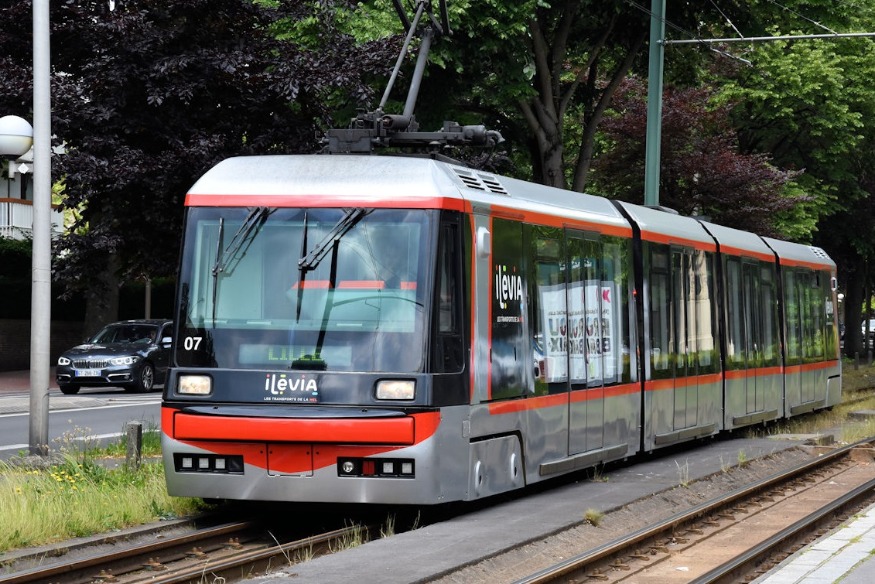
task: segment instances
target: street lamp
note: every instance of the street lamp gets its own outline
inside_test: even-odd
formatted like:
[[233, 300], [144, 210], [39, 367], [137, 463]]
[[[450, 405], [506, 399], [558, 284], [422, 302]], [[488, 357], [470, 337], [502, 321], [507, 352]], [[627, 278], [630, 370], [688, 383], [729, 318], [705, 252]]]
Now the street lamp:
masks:
[[28, 152], [32, 146], [33, 142], [33, 129], [30, 123], [20, 117], [12, 115], [0, 117], [0, 156], [13, 160], [18, 158]]
[[[50, 282], [44, 274], [48, 271], [43, 267], [47, 260], [50, 266], [50, 253], [42, 224], [47, 217], [43, 218], [44, 213], [35, 193], [33, 220], [33, 255], [31, 314], [31, 363], [30, 446], [31, 454], [46, 455], [48, 448], [47, 440], [48, 430], [48, 403], [49, 366], [47, 361], [49, 329], [50, 325], [50, 305], [42, 298], [50, 293]], [[0, 157], [9, 159], [9, 164], [30, 150], [34, 143], [34, 130], [30, 123], [18, 116], [8, 115], [0, 118]]]
[[[46, 454], [48, 447], [47, 441], [48, 429], [48, 386], [49, 382], [48, 341], [50, 325], [50, 282], [46, 274], [50, 274], [50, 249], [48, 243], [50, 235], [42, 224], [51, 217], [44, 210], [44, 205], [37, 199], [35, 190], [33, 221], [33, 255], [31, 316], [31, 369], [30, 440], [31, 454]], [[0, 157], [9, 159], [9, 164], [29, 151], [34, 143], [34, 130], [30, 123], [18, 116], [8, 115], [0, 118]], [[48, 206], [50, 214], [50, 200]]]
[[51, 162], [50, 43], [49, 0], [33, 0], [33, 127], [23, 119], [16, 116], [0, 117], [0, 156], [21, 156], [33, 146], [33, 222], [31, 292], [30, 395], [30, 413], [29, 445], [31, 454], [45, 455], [48, 451], [48, 394], [50, 379], [51, 285]]

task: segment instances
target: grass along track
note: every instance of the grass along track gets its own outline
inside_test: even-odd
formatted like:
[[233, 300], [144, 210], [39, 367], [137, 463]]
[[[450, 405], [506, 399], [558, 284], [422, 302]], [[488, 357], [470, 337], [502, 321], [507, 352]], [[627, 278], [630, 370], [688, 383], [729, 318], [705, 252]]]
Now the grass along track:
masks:
[[149, 543], [125, 542], [95, 551], [79, 550], [76, 558], [71, 558], [63, 545], [46, 551], [37, 566], [0, 574], [2, 584], [22, 584], [36, 582], [51, 582], [59, 584], [72, 584], [100, 582], [126, 584], [144, 582], [165, 584], [202, 581], [204, 573], [227, 582], [266, 572], [278, 565], [287, 565], [362, 542], [375, 527], [350, 526], [327, 532], [288, 540], [285, 535], [276, 535], [266, 526], [257, 522], [236, 522], [204, 528], [194, 528], [184, 533], [155, 538]]

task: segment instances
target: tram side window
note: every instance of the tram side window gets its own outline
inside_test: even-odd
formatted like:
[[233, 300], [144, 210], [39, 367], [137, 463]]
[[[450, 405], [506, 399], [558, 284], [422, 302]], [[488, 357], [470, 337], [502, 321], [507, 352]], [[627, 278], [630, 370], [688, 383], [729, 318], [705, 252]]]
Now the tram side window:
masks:
[[742, 262], [742, 269], [744, 288], [744, 295], [743, 299], [745, 330], [745, 348], [746, 364], [748, 369], [762, 367], [760, 354], [758, 350], [760, 343], [759, 314], [760, 308], [757, 304], [759, 300], [759, 286], [758, 273], [755, 269], [756, 265], [749, 262]]
[[633, 352], [630, 351], [629, 289], [626, 283], [631, 271], [631, 248], [629, 240], [605, 236], [603, 246], [602, 288], [602, 346], [604, 354], [605, 382], [627, 382], [631, 380]]
[[780, 362], [778, 318], [777, 317], [777, 296], [775, 266], [771, 263], [760, 262], [760, 313], [762, 320], [762, 332], [761, 347], [763, 366], [777, 366]]
[[525, 226], [529, 234], [529, 264], [534, 267], [529, 296], [531, 298], [529, 320], [532, 324], [532, 367], [536, 394], [557, 393], [567, 390], [568, 369], [569, 333], [568, 313], [566, 306], [566, 278], [562, 229], [542, 226]]
[[447, 373], [462, 371], [464, 363], [463, 337], [461, 333], [461, 304], [459, 300], [461, 292], [458, 226], [453, 223], [446, 223], [441, 226], [441, 234], [438, 248], [437, 269], [437, 297], [435, 301], [437, 316], [436, 353], [433, 371]]
[[532, 335], [526, 323], [528, 319], [524, 309], [529, 303], [528, 282], [530, 275], [526, 272], [523, 250], [523, 225], [518, 222], [496, 218], [493, 222], [493, 275], [491, 285], [492, 292], [491, 379], [490, 399], [504, 399], [524, 396], [529, 390], [532, 374]]
[[824, 353], [823, 335], [824, 331], [824, 309], [820, 299], [820, 293], [818, 279], [818, 273], [806, 270], [801, 276], [800, 280], [802, 284], [800, 291], [802, 295], [802, 304], [803, 314], [802, 318], [803, 328], [803, 357], [806, 362], [822, 360]]
[[688, 256], [679, 250], [673, 250], [671, 256], [672, 260], [671, 270], [674, 317], [671, 323], [674, 327], [671, 335], [672, 341], [671, 347], [675, 362], [675, 370], [674, 375], [678, 377], [688, 375], [688, 351], [695, 351], [695, 347], [691, 345], [693, 340], [689, 337], [688, 318], [691, 312], [690, 281], [691, 273]]
[[823, 270], [820, 274], [820, 296], [822, 305], [825, 307], [825, 358], [835, 358], [838, 353], [838, 333], [836, 327], [836, 322], [835, 307], [832, 292], [832, 273]]
[[818, 356], [815, 321], [817, 317], [812, 305], [812, 279], [810, 271], [802, 269], [786, 268], [786, 278], [793, 283], [787, 287], [788, 293], [787, 309], [788, 331], [788, 356], [792, 356], [790, 362], [798, 364], [812, 361]]
[[650, 300], [649, 315], [650, 319], [652, 375], [653, 379], [668, 378], [672, 376], [671, 367], [672, 345], [671, 330], [671, 320], [673, 313], [671, 303], [671, 282], [669, 270], [669, 255], [667, 246], [652, 245], [650, 257]]
[[582, 269], [585, 312], [585, 335], [584, 350], [586, 366], [586, 382], [589, 387], [598, 387], [602, 385], [605, 376], [603, 358], [603, 339], [609, 324], [603, 320], [603, 304], [602, 291], [604, 259], [602, 253], [602, 246], [600, 241], [585, 239], [583, 243], [583, 262]]
[[800, 295], [797, 276], [793, 269], [786, 268], [783, 274], [786, 327], [787, 331], [786, 348], [787, 365], [796, 365], [802, 363], [802, 347], [803, 343]]
[[717, 371], [718, 364], [715, 338], [716, 332], [716, 315], [714, 293], [714, 254], [702, 251], [695, 251], [693, 258], [694, 286], [695, 345], [697, 358], [698, 374], [712, 373]]
[[726, 258], [725, 270], [727, 335], [726, 350], [727, 369], [743, 369], [745, 365], [745, 340], [742, 275], [741, 264], [739, 258]]

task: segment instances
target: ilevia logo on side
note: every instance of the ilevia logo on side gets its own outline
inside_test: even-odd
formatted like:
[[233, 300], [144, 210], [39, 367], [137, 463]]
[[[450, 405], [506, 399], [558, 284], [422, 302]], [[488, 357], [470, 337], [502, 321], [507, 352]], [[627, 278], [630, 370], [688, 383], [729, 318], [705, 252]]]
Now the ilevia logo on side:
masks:
[[265, 391], [264, 401], [276, 401], [306, 403], [314, 403], [319, 401], [318, 385], [315, 379], [305, 375], [295, 376], [284, 373], [270, 373], [265, 376], [264, 392]]

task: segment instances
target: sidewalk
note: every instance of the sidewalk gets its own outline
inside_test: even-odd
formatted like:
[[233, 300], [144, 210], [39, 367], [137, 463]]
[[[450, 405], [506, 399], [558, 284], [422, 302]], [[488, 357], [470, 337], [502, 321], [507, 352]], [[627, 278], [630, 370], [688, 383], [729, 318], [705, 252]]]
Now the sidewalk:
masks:
[[791, 556], [779, 566], [762, 577], [755, 580], [753, 584], [812, 584], [841, 582], [843, 584], [869, 584], [872, 580], [872, 571], [875, 564], [875, 504], [863, 512], [855, 516], [828, 535], [818, 540]]
[[[30, 370], [0, 372], [0, 395], [10, 393], [28, 393], [30, 390]], [[58, 387], [55, 377], [55, 368], [51, 366], [50, 371], [49, 388], [57, 391]]]

